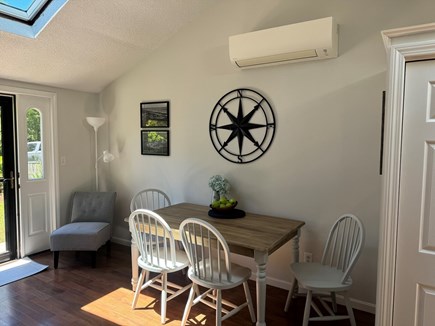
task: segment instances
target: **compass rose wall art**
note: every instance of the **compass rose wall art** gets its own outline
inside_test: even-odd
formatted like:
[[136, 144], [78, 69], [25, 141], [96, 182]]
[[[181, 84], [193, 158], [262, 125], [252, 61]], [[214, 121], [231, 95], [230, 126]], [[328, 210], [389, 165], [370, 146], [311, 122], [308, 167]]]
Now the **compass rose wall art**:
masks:
[[241, 164], [252, 162], [256, 160], [266, 153], [272, 143], [274, 137], [276, 126], [274, 114], [271, 106], [267, 99], [258, 92], [250, 89], [240, 88], [229, 92], [222, 97], [216, 104], [211, 114], [209, 125], [209, 132], [211, 140], [215, 149], [222, 157], [231, 162]]

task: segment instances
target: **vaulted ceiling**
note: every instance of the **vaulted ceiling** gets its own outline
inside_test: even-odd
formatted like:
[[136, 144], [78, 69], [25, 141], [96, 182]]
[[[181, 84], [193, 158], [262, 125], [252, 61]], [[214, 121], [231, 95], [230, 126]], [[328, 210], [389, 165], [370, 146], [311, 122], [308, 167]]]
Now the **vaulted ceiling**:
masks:
[[69, 0], [36, 39], [32, 39], [0, 31], [0, 78], [89, 92], [98, 92], [114, 80], [143, 60], [152, 52], [215, 2], [212, 0]]

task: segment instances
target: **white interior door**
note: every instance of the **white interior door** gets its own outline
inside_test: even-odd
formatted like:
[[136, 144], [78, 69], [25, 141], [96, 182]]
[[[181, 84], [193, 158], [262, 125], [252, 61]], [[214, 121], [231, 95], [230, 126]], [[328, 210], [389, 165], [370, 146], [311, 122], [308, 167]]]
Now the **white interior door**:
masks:
[[[53, 228], [54, 202], [55, 195], [52, 133], [52, 101], [50, 97], [27, 95], [18, 95], [17, 100], [17, 110], [19, 153], [19, 168], [20, 174], [19, 178], [20, 190], [20, 212], [21, 256], [49, 249], [49, 236]], [[39, 128], [39, 135], [32, 134]], [[32, 125], [36, 120], [40, 126]]]
[[400, 175], [398, 234], [396, 274], [393, 325], [398, 326], [407, 326], [414, 325], [425, 326], [434, 325], [435, 317], [435, 60], [406, 63], [406, 67], [403, 126], [402, 161]]

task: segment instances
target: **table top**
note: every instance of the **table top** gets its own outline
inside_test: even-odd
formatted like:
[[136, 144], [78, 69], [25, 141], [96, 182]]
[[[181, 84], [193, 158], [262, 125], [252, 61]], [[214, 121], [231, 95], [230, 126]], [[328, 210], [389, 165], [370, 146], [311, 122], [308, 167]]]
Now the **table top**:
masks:
[[210, 223], [219, 230], [229, 245], [231, 252], [246, 256], [253, 257], [255, 252], [259, 252], [271, 254], [295, 236], [296, 236], [299, 230], [305, 223], [301, 221], [246, 212], [246, 216], [242, 218], [229, 219], [215, 218], [208, 216], [209, 207], [205, 206], [188, 203], [180, 203], [156, 210], [154, 211], [166, 220], [173, 231], [174, 237], [178, 240], [180, 239], [178, 230], [181, 223], [184, 219], [193, 217], [201, 219]]

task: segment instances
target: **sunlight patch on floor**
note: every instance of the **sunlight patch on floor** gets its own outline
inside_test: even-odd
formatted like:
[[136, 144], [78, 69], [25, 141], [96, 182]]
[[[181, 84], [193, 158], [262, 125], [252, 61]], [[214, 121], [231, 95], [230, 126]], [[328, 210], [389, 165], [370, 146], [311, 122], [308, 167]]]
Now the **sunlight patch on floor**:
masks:
[[195, 316], [191, 316], [193, 315], [191, 314], [188, 319], [187, 325], [206, 325], [207, 323], [207, 316], [203, 314], [199, 314]]
[[[99, 317], [110, 322], [120, 325], [136, 325], [140, 324], [145, 325], [161, 325], [160, 320], [160, 305], [157, 298], [159, 298], [159, 293], [155, 296], [142, 293], [140, 294], [135, 311], [131, 308], [131, 304], [134, 294], [132, 290], [124, 288], [119, 288], [82, 307], [81, 310]], [[182, 317], [181, 314], [177, 320], [171, 319], [170, 306], [168, 306], [167, 318], [168, 317], [166, 325], [179, 325]], [[198, 316], [195, 320], [200, 320]], [[195, 325], [191, 319], [191, 324]], [[181, 310], [184, 311], [184, 305]], [[198, 325], [203, 325], [202, 323], [198, 323]]]
[[9, 269], [21, 266], [28, 264], [32, 262], [31, 260], [20, 259], [18, 260], [14, 260], [6, 262], [7, 263], [0, 264], [0, 272], [3, 271], [5, 271]]

